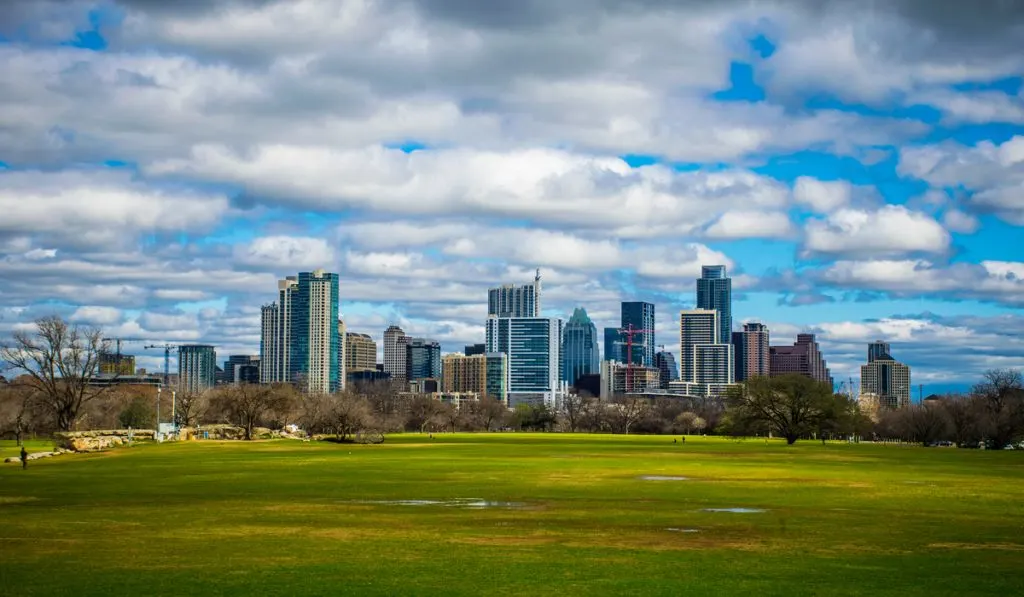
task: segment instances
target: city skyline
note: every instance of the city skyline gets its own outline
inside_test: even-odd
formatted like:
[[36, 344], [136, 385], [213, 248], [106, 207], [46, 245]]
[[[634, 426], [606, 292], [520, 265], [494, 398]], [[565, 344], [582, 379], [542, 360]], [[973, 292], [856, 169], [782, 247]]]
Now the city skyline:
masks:
[[[216, 345], [219, 355], [258, 353], [261, 304], [281, 277], [318, 268], [340, 274], [341, 310], [348, 329], [372, 335], [380, 351], [381, 331], [396, 322], [413, 336], [435, 339], [446, 353], [479, 342], [487, 289], [506, 284], [529, 285], [539, 267], [543, 275], [542, 316], [568, 318], [575, 307], [585, 307], [598, 329], [618, 326], [622, 301], [656, 305], [655, 334], [673, 352], [679, 311], [696, 307], [691, 288], [703, 265], [724, 265], [732, 277], [732, 331], [751, 320], [767, 325], [774, 343], [791, 344], [800, 332], [814, 333], [837, 381], [858, 377], [866, 343], [882, 338], [930, 392], [965, 389], [991, 367], [1024, 367], [1024, 246], [1014, 242], [1024, 221], [1019, 189], [1024, 177], [1024, 71], [1015, 22], [960, 2], [929, 11], [924, 3], [838, 3], [823, 12], [807, 2], [605, 2], [589, 13], [570, 3], [510, 3], [496, 20], [478, 11], [482, 3], [368, 3], [348, 13], [327, 0], [306, 0], [282, 22], [277, 2], [189, 3], [189, 10], [163, 11], [153, 2], [16, 2], [0, 29], [5, 92], [0, 99], [0, 208], [0, 337], [50, 313], [105, 329], [109, 336]], [[130, 347], [139, 368], [162, 371], [162, 354]], [[261, 36], [239, 24], [288, 22]]]

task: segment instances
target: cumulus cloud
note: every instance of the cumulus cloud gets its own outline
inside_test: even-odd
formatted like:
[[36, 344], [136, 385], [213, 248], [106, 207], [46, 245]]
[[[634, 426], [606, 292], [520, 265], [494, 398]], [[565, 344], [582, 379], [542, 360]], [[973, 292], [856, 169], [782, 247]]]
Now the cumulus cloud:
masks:
[[553, 225], [611, 228], [624, 239], [686, 233], [712, 221], [733, 207], [780, 208], [788, 204], [788, 189], [778, 181], [740, 169], [717, 172], [679, 172], [660, 165], [632, 168], [621, 159], [582, 155], [547, 149], [494, 152], [459, 149], [409, 152], [373, 146], [359, 151], [339, 151], [326, 148], [272, 146], [242, 156], [223, 147], [197, 147], [190, 159], [159, 162], [148, 169], [153, 174], [186, 174], [241, 184], [254, 196], [273, 197], [276, 201], [334, 211], [360, 207], [401, 214], [511, 217], [533, 219]]
[[851, 201], [852, 191], [852, 185], [846, 181], [824, 181], [801, 175], [795, 182], [793, 192], [795, 201], [799, 204], [806, 205], [814, 212], [826, 214], [848, 205]]
[[888, 205], [875, 211], [845, 209], [838, 211], [824, 219], [813, 219], [808, 221], [805, 228], [804, 251], [808, 254], [877, 256], [895, 255], [909, 253], [945, 253], [950, 246], [950, 234], [930, 216], [896, 205]]
[[72, 322], [106, 326], [114, 325], [120, 322], [123, 316], [122, 311], [116, 308], [101, 306], [83, 306], [78, 308], [71, 314], [69, 318]]
[[[228, 201], [224, 196], [187, 190], [160, 188], [133, 181], [126, 173], [98, 170], [68, 170], [59, 172], [19, 171], [0, 171], [0, 223], [0, 232], [31, 233], [44, 233], [67, 244], [113, 244], [132, 239], [140, 232], [201, 231], [216, 225], [228, 210]], [[36, 259], [54, 256], [38, 252], [29, 257]]]
[[911, 147], [901, 150], [898, 171], [901, 175], [915, 177], [941, 188], [956, 188], [965, 187], [974, 192], [965, 203], [966, 207], [976, 212], [993, 213], [1013, 225], [1024, 225], [1024, 174], [1024, 136], [1017, 135], [1001, 144], [983, 141], [972, 147], [964, 146], [949, 142], [940, 144]]
[[304, 237], [278, 236], [258, 237], [247, 244], [235, 247], [234, 254], [236, 263], [246, 266], [255, 266], [259, 268], [280, 271], [332, 269], [336, 261], [335, 251], [324, 239]]

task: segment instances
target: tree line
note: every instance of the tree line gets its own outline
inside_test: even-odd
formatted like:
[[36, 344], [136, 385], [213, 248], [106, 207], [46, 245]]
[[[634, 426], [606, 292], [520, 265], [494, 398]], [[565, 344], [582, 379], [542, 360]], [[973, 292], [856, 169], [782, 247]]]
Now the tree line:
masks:
[[[968, 394], [944, 396], [905, 408], [868, 416], [850, 396], [835, 393], [830, 385], [798, 375], [754, 378], [721, 397], [663, 397], [617, 396], [606, 402], [584, 394], [567, 396], [556, 409], [543, 405], [520, 405], [511, 410], [493, 396], [455, 404], [441, 402], [428, 395], [411, 395], [390, 384], [358, 383], [334, 394], [306, 396], [288, 384], [220, 386], [199, 394], [180, 393], [173, 399], [174, 422], [185, 427], [222, 423], [240, 426], [251, 439], [257, 426], [278, 429], [293, 423], [312, 435], [326, 435], [345, 441], [361, 433], [523, 430], [605, 433], [672, 434], [704, 433], [744, 437], [773, 435], [791, 444], [799, 440], [857, 438], [907, 441], [929, 445], [947, 442], [960, 447], [1003, 448], [1024, 440], [1024, 384], [1019, 370], [991, 370]], [[163, 422], [171, 422], [171, 392], [158, 393], [153, 386], [92, 385], [100, 354], [106, 350], [100, 330], [81, 328], [56, 317], [37, 319], [34, 330], [16, 332], [11, 342], [0, 346], [0, 364], [6, 364], [6, 382], [0, 382], [0, 435], [16, 437], [77, 429], [154, 428], [158, 401]]]

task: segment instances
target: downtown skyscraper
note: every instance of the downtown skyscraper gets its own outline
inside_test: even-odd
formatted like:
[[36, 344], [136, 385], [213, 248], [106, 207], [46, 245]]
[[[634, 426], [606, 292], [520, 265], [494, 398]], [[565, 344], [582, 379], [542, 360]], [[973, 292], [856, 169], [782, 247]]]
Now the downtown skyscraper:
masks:
[[541, 317], [541, 278], [540, 273], [538, 269], [532, 284], [517, 286], [512, 284], [508, 284], [488, 290], [488, 316], [503, 318], [510, 317]]
[[562, 347], [562, 372], [563, 380], [572, 387], [582, 375], [599, 374], [600, 370], [600, 360], [596, 327], [587, 314], [585, 308], [577, 307], [564, 328]]
[[[635, 301], [633, 302], [621, 302], [621, 329], [625, 330], [631, 327], [635, 330], [647, 330], [640, 333], [633, 334], [632, 342], [631, 355], [627, 354], [629, 351], [626, 346], [622, 344], [621, 353], [623, 361], [632, 358], [632, 364], [648, 367], [654, 367], [655, 343], [655, 305], [651, 303]], [[628, 334], [622, 333], [622, 342], [628, 342]]]
[[338, 333], [339, 293], [339, 278], [337, 274], [317, 270], [279, 281], [277, 302], [264, 306], [261, 311], [261, 382], [266, 383], [298, 383], [303, 391], [313, 394], [334, 392], [344, 387], [344, 379], [339, 358], [343, 351], [342, 336]]
[[396, 325], [391, 325], [384, 331], [383, 342], [384, 371], [390, 375], [392, 380], [404, 384], [407, 380], [407, 353], [406, 346], [409, 339], [402, 328]]
[[726, 266], [722, 265], [702, 266], [702, 276], [696, 281], [696, 308], [716, 310], [719, 314], [719, 321], [718, 342], [727, 343], [731, 342], [732, 322], [731, 280], [727, 275]]

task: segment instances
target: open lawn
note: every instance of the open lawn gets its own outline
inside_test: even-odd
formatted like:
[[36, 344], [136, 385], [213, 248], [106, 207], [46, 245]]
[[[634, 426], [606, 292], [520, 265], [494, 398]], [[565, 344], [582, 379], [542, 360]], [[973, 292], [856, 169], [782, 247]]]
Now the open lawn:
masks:
[[[27, 472], [12, 464], [0, 466], [0, 595], [322, 595], [637, 594], [740, 595], [1024, 595], [1024, 453], [889, 446], [745, 441], [691, 437], [676, 446], [669, 437], [548, 434], [391, 435], [383, 446], [341, 445], [294, 442], [201, 442], [140, 446], [99, 454], [62, 456], [31, 463]], [[13, 454], [12, 442], [3, 442], [0, 452]], [[708, 510], [744, 508], [745, 513]]]

